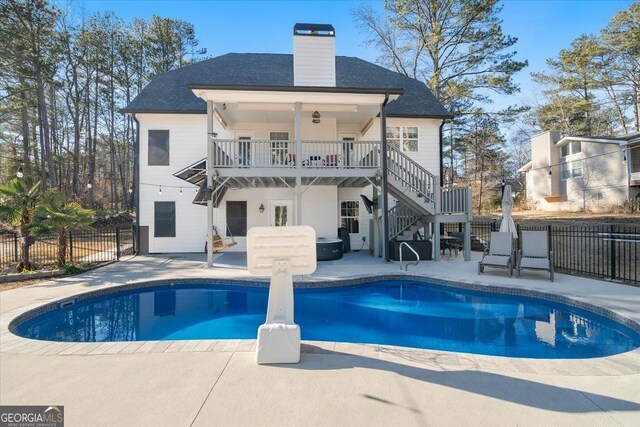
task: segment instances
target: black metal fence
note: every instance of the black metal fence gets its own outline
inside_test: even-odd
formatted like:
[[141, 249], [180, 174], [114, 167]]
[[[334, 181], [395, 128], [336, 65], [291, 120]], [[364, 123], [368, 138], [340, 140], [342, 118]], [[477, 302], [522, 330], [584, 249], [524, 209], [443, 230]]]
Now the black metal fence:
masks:
[[[66, 256], [67, 262], [73, 263], [106, 262], [120, 259], [121, 255], [134, 254], [134, 235], [132, 227], [116, 227], [112, 228], [77, 230], [69, 232], [67, 238], [67, 249]], [[29, 260], [41, 268], [57, 264], [58, 250], [58, 234], [35, 238], [35, 243], [29, 247]], [[22, 246], [19, 235], [13, 232], [0, 232], [0, 269], [18, 264], [22, 257]]]
[[[602, 225], [582, 224], [578, 223], [572, 224], [517, 224], [518, 234], [522, 230], [543, 230], [547, 231], [550, 247], [554, 253], [554, 266], [557, 271], [569, 274], [590, 277], [605, 279], [640, 285], [640, 226], [632, 224], [618, 224]], [[500, 220], [489, 221], [472, 221], [471, 232], [475, 239], [486, 245], [490, 240], [490, 232], [499, 230]], [[447, 224], [447, 231], [458, 231], [458, 224]]]

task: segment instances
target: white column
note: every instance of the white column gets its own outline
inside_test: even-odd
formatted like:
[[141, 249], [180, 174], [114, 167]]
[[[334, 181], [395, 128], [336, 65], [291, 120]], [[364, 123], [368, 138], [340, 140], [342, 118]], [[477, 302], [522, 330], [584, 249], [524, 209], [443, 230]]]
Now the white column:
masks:
[[295, 225], [302, 225], [302, 204], [301, 199], [302, 197], [301, 178], [299, 174], [302, 161], [301, 130], [301, 102], [296, 102], [295, 105], [295, 153], [296, 159], [295, 163], [298, 174], [296, 177], [295, 192]]
[[[207, 175], [206, 185], [213, 188], [213, 175], [215, 170], [214, 165], [214, 153], [212, 137], [213, 127], [213, 101], [208, 100], [207, 103]], [[211, 268], [213, 265], [213, 255], [214, 251], [213, 244], [213, 200], [208, 200], [207, 203], [207, 265]]]

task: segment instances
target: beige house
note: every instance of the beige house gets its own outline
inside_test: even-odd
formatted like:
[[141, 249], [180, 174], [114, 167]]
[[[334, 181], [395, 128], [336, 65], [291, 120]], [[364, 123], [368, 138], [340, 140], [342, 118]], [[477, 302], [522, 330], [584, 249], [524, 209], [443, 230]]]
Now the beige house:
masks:
[[531, 141], [531, 161], [518, 170], [526, 174], [526, 192], [529, 203], [537, 209], [548, 211], [606, 210], [621, 205], [628, 199], [633, 199], [640, 196], [640, 131], [619, 137], [561, 137], [560, 132], [548, 131], [533, 137]]

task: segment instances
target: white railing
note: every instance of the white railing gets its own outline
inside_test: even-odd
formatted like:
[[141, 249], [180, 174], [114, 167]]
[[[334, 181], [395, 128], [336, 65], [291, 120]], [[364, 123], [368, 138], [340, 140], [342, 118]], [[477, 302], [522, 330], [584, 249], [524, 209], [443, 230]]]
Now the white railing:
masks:
[[416, 162], [398, 150], [396, 147], [389, 145], [387, 151], [388, 166], [387, 164], [388, 173], [396, 177], [400, 182], [409, 187], [412, 191], [425, 198], [426, 203], [435, 203], [435, 199], [436, 177]]
[[378, 168], [380, 164], [379, 148], [381, 143], [377, 141], [302, 141], [300, 151], [300, 162], [299, 166], [296, 157], [296, 141], [216, 139], [211, 141], [214, 146], [214, 168], [280, 168], [284, 167], [317, 168], [329, 169], [336, 168]]
[[392, 208], [388, 212], [389, 237], [391, 240], [413, 225], [421, 218], [421, 215], [402, 203], [398, 203]]
[[448, 187], [446, 188], [441, 188], [441, 213], [446, 214], [465, 214], [472, 208], [469, 204], [470, 196], [470, 187]]

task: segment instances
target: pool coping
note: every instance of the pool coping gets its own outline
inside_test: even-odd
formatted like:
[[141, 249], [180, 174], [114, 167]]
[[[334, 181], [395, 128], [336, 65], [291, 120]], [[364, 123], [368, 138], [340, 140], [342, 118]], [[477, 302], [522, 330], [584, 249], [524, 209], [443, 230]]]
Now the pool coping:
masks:
[[[71, 356], [113, 355], [139, 353], [209, 352], [255, 352], [255, 339], [150, 341], [79, 342], [61, 342], [34, 340], [18, 336], [12, 332], [16, 325], [43, 313], [56, 309], [62, 303], [69, 301], [79, 301], [114, 293], [163, 285], [184, 283], [241, 286], [268, 287], [267, 278], [215, 278], [193, 278], [141, 280], [115, 285], [105, 285], [98, 289], [73, 294], [44, 304], [37, 302], [4, 313], [0, 321], [1, 353]], [[303, 340], [302, 353], [335, 353], [406, 360], [447, 370], [474, 369], [493, 370], [546, 375], [560, 374], [572, 376], [595, 375], [626, 375], [640, 373], [640, 349], [609, 356], [585, 359], [538, 359], [495, 356], [385, 345]], [[543, 291], [470, 281], [456, 281], [422, 275], [402, 274], [382, 274], [377, 276], [363, 275], [328, 281], [314, 278], [294, 282], [295, 288], [331, 288], [356, 285], [381, 280], [411, 280], [456, 288], [508, 295], [531, 297], [564, 304], [589, 311], [616, 321], [640, 333], [640, 323], [609, 309], [571, 297]]]

